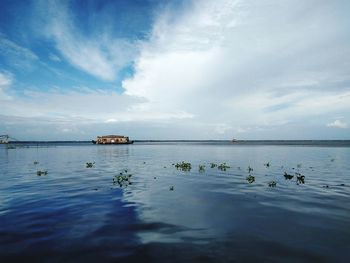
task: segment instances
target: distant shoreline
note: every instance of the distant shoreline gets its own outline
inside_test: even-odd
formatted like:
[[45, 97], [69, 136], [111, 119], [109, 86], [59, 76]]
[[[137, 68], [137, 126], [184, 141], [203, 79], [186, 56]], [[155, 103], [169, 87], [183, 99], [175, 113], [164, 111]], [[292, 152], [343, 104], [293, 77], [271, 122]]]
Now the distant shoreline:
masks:
[[[350, 147], [350, 140], [239, 140], [235, 141], [227, 140], [134, 140], [135, 144], [172, 144], [189, 144], [226, 145], [238, 145], [245, 146], [243, 145], [262, 146], [267, 145], [276, 146], [280, 145], [281, 146], [321, 146]], [[89, 144], [93, 145], [91, 141], [12, 141], [8, 144], [18, 144], [16, 145], [25, 144]]]

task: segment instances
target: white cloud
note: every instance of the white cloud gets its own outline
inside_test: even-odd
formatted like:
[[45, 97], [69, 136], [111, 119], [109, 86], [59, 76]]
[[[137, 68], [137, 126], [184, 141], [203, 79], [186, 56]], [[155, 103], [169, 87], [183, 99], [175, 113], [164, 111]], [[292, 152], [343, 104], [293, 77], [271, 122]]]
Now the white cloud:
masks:
[[232, 127], [224, 123], [220, 123], [216, 125], [214, 130], [215, 130], [216, 133], [222, 135], [222, 134], [226, 134], [228, 131], [232, 130]]
[[[191, 118], [192, 116], [184, 112], [179, 112], [175, 111], [163, 113], [143, 106], [146, 101], [142, 98], [121, 94], [115, 91], [108, 91], [100, 89], [91, 89], [82, 87], [67, 91], [61, 91], [57, 88], [46, 91], [28, 90], [24, 92], [24, 96], [16, 96], [12, 98], [17, 102], [9, 101], [3, 101], [0, 106], [0, 112], [5, 115], [10, 116], [19, 116], [28, 120], [50, 120], [57, 123], [74, 122], [78, 124], [91, 123], [139, 122], [142, 121], [167, 121], [173, 119]], [[0, 74], [0, 81], [6, 85], [10, 84], [9, 79]], [[2, 97], [6, 98], [9, 96], [4, 92]]]
[[74, 16], [70, 12], [68, 2], [56, 1], [42, 1], [38, 3], [38, 8], [46, 25], [45, 30], [46, 37], [52, 39], [61, 55], [70, 63], [77, 68], [105, 81], [113, 81], [116, 77], [119, 71], [126, 65], [131, 62], [135, 55], [136, 48], [135, 44], [125, 39], [114, 38], [112, 32], [100, 32], [93, 35], [85, 36], [75, 24]]
[[2, 54], [3, 55], [7, 56], [11, 56], [24, 60], [38, 60], [38, 56], [29, 49], [21, 46], [5, 38], [0, 35], [0, 50]]
[[[90, 37], [85, 36], [77, 29], [72, 15], [64, 3], [52, 1], [47, 6], [43, 0], [40, 5], [47, 20], [46, 34], [55, 42], [61, 58], [67, 60], [76, 67], [103, 80], [111, 81], [124, 65], [135, 59], [135, 74], [122, 82], [125, 93], [80, 88], [72, 91], [62, 92], [51, 90], [47, 92], [27, 91], [27, 97], [16, 98], [16, 105], [2, 102], [0, 109], [2, 114], [21, 116], [26, 119], [49, 120], [60, 124], [60, 131], [73, 128], [66, 123], [72, 122], [82, 125], [97, 123], [103, 127], [125, 127], [130, 123], [129, 129], [145, 136], [158, 136], [170, 138], [232, 138], [236, 133], [257, 138], [264, 132], [271, 138], [291, 138], [296, 132], [288, 127], [298, 127], [298, 137], [303, 138], [304, 132], [313, 129], [310, 133], [317, 134], [320, 127], [335, 132], [340, 130], [327, 129], [324, 124], [335, 116], [350, 116], [350, 39], [345, 21], [349, 21], [341, 1], [321, 2], [312, 0], [298, 3], [292, 0], [280, 1], [235, 1], [225, 0], [211, 1], [199, 0], [192, 3], [184, 13], [179, 14], [167, 9], [157, 17], [149, 40], [135, 44], [126, 40], [113, 38], [110, 32], [92, 33]], [[338, 118], [331, 127], [344, 124]]]
[[[170, 13], [163, 13], [156, 21], [150, 41], [143, 44], [140, 55], [136, 61], [134, 76], [122, 82], [127, 94], [146, 98], [148, 108], [164, 112], [171, 110], [182, 111], [194, 117], [197, 122], [211, 126], [221, 123], [225, 127], [232, 127], [241, 132], [247, 130], [241, 127], [250, 127], [249, 132], [256, 131], [264, 127], [274, 128], [277, 133], [279, 127], [298, 122], [308, 125], [308, 120], [318, 118], [321, 123], [328, 114], [350, 114], [350, 77], [348, 69], [350, 65], [350, 40], [346, 27], [341, 27], [342, 19], [346, 19], [346, 14], [341, 12], [340, 2], [317, 4], [311, 1], [295, 5], [294, 1], [273, 2], [239, 1], [219, 0], [221, 1], [195, 1], [190, 11], [177, 17]], [[215, 132], [223, 133], [219, 127]]]
[[8, 88], [11, 86], [12, 82], [12, 76], [10, 73], [4, 72], [0, 72], [0, 101], [9, 100], [11, 100], [11, 96], [8, 93]]
[[327, 127], [340, 128], [344, 129], [348, 127], [347, 123], [343, 122], [340, 120], [334, 120], [336, 121], [327, 124]]
[[0, 58], [1, 58], [13, 67], [20, 68], [21, 70], [24, 69], [31, 69], [33, 66], [33, 62], [35, 62], [39, 60], [38, 56], [32, 51], [29, 49], [9, 40], [0, 32]]
[[57, 55], [50, 53], [49, 55], [49, 59], [56, 62], [61, 62], [61, 60]]

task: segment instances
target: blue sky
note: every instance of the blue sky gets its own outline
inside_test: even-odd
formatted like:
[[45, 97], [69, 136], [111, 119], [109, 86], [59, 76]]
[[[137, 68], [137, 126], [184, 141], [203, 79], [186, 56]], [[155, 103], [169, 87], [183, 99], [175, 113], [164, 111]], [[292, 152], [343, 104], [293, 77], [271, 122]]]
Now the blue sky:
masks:
[[284, 1], [220, 0], [176, 1], [166, 0], [64, 1], [4, 1], [0, 2], [0, 134], [6, 133], [21, 140], [88, 140], [102, 134], [125, 134], [134, 139], [286, 139], [350, 139], [350, 5], [348, 1]]

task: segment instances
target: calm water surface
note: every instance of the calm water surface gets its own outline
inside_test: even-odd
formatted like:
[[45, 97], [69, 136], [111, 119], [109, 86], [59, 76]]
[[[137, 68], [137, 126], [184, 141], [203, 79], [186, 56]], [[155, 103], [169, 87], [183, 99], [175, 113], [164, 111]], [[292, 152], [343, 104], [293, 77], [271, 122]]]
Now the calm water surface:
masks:
[[[133, 145], [100, 146], [85, 144], [50, 144], [39, 147], [32, 145], [9, 150], [1, 144], [0, 149], [0, 262], [97, 262], [318, 262], [350, 262], [350, 147], [326, 147], [277, 145], [248, 145], [185, 143], [137, 143]], [[121, 187], [112, 180], [121, 173], [131, 174], [130, 183]], [[305, 176], [305, 184], [297, 184], [296, 179], [286, 180], [283, 172], [294, 175], [299, 173]], [[191, 162], [192, 170], [186, 172], [176, 169], [173, 164], [181, 161]], [[231, 167], [224, 171], [209, 166], [211, 162], [219, 164], [225, 162]], [[249, 175], [247, 167], [252, 167], [251, 175], [255, 177], [255, 182], [249, 184], [245, 178]], [[37, 170], [48, 170], [48, 175], [38, 176]], [[86, 162], [95, 162], [94, 168], [86, 168]], [[199, 172], [199, 164], [206, 164], [205, 171]], [[277, 187], [268, 187], [270, 181], [276, 181]], [[263, 166], [269, 161], [270, 167]]]

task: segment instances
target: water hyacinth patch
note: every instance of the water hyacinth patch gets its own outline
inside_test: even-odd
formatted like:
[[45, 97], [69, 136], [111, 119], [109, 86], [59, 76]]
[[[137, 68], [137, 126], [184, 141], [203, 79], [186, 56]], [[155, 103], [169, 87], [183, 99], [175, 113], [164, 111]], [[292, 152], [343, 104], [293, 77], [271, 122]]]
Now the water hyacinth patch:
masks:
[[227, 171], [225, 170], [231, 167], [229, 166], [225, 163], [220, 163], [222, 164], [218, 165], [218, 169], [222, 171]]
[[272, 181], [268, 183], [268, 186], [271, 187], [276, 187], [277, 186], [277, 182], [273, 181]]
[[205, 172], [205, 165], [199, 165], [199, 172]]
[[37, 175], [39, 176], [46, 175], [49, 173], [45, 170], [41, 171], [40, 169], [38, 172], [37, 170]]
[[248, 165], [247, 171], [248, 169], [248, 173], [251, 173], [253, 170], [253, 168], [249, 166]]
[[217, 164], [213, 163], [210, 164], [211, 168], [214, 168], [218, 166]]
[[263, 165], [268, 168], [270, 167], [270, 162], [268, 162]]
[[114, 176], [113, 180], [113, 184], [118, 184], [120, 187], [125, 186], [131, 185], [133, 183], [130, 180], [130, 179], [132, 175], [133, 174], [126, 174], [120, 173], [119, 175], [115, 176]]
[[301, 173], [296, 173], [297, 179], [297, 184], [305, 184], [305, 176], [300, 174]]
[[285, 171], [284, 176], [286, 180], [291, 180], [294, 176], [289, 174], [286, 172]]
[[94, 167], [95, 162], [86, 162], [86, 168], [90, 168]]
[[184, 171], [190, 171], [191, 169], [191, 163], [186, 162], [182, 161], [181, 163], [176, 163], [175, 165], [176, 169]]
[[251, 183], [255, 182], [255, 177], [251, 175], [250, 175], [246, 177], [246, 179], [248, 182], [248, 183], [252, 184]]

